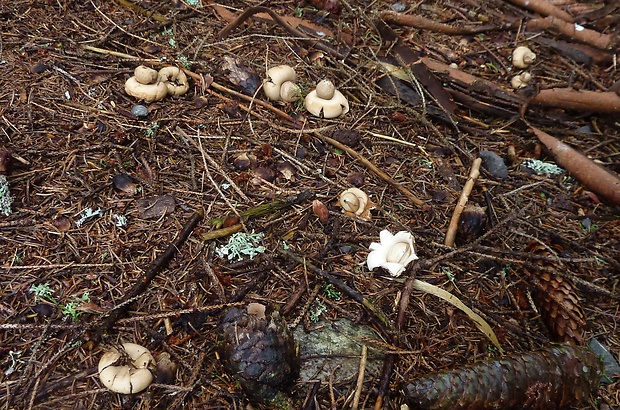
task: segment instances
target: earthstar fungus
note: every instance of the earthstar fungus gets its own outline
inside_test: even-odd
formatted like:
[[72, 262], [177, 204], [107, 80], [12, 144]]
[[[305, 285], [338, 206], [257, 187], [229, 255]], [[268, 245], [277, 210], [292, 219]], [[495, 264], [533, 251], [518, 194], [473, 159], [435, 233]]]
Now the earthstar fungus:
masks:
[[536, 54], [529, 49], [528, 47], [524, 46], [520, 46], [513, 50], [512, 57], [512, 63], [514, 67], [521, 69], [527, 68], [534, 62], [536, 58]]
[[329, 80], [321, 80], [317, 85], [315, 90], [311, 91], [305, 98], [305, 107], [313, 115], [325, 118], [335, 118], [350, 111], [348, 101], [342, 93], [336, 89], [333, 83]]
[[288, 102], [293, 102], [298, 100], [301, 96], [301, 91], [298, 85], [295, 84], [296, 78], [296, 74], [293, 68], [287, 65], [281, 65], [270, 68], [267, 72], [267, 78], [263, 84], [263, 89], [267, 97], [271, 100], [277, 101], [280, 100]]
[[380, 243], [373, 242], [369, 247], [371, 251], [367, 258], [367, 263], [369, 270], [373, 270], [378, 267], [382, 267], [390, 272], [391, 276], [397, 277], [401, 275], [409, 263], [418, 258], [415, 253], [413, 245], [413, 237], [408, 231], [401, 231], [393, 235], [387, 230], [380, 231]]
[[343, 208], [345, 215], [352, 217], [358, 217], [365, 220], [371, 220], [372, 217], [370, 211], [375, 208], [375, 204], [371, 201], [365, 192], [358, 188], [349, 188], [341, 193], [339, 197], [339, 205]]
[[130, 394], [137, 393], [147, 388], [153, 382], [153, 375], [151, 371], [155, 369], [155, 360], [151, 354], [145, 347], [132, 343], [122, 343], [122, 352], [115, 348], [103, 354], [99, 362], [98, 367], [99, 377], [104, 386], [114, 392], [124, 394]]

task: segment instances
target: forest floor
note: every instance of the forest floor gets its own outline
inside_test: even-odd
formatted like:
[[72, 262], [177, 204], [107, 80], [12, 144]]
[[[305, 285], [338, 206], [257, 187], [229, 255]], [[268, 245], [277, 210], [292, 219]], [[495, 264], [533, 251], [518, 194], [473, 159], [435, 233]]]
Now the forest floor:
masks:
[[[376, 335], [354, 338], [359, 350], [349, 355], [359, 364], [363, 344], [379, 366], [369, 366], [358, 384], [358, 374], [321, 381], [297, 379], [287, 391], [295, 409], [402, 408], [406, 384], [433, 372], [499, 357], [499, 351], [464, 313], [437, 297], [412, 288], [415, 277], [452, 293], [486, 320], [506, 354], [521, 354], [545, 347], [573, 324], [585, 344], [596, 338], [617, 360], [620, 355], [620, 213], [618, 188], [579, 173], [596, 163], [620, 173], [620, 74], [617, 65], [620, 12], [617, 2], [557, 0], [553, 19], [506, 1], [359, 2], [343, 0], [275, 3], [150, 1], [130, 3], [122, 1], [17, 0], [0, 4], [0, 175], [7, 190], [0, 204], [0, 409], [29, 408], [82, 409], [135, 408], [248, 409], [247, 396], [219, 360], [221, 312], [256, 301], [278, 311], [290, 327], [313, 333], [345, 318]], [[102, 354], [119, 341], [145, 345], [157, 359], [169, 356], [178, 369], [136, 395], [113, 394], [98, 380], [97, 365]], [[305, 111], [301, 102], [268, 101], [260, 87], [267, 68], [282, 64], [293, 66], [304, 95], [321, 79], [330, 79], [349, 100], [350, 112], [333, 119], [318, 118]], [[138, 65], [184, 67], [190, 86], [186, 94], [146, 103], [126, 94], [124, 84]], [[381, 269], [369, 270], [365, 258], [382, 230], [411, 232], [418, 258], [398, 278]], [[449, 224], [478, 153], [486, 157], [468, 200], [479, 207], [480, 231], [464, 225], [452, 247], [445, 244]], [[620, 382], [614, 377], [571, 409], [620, 409]], [[366, 217], [345, 214], [339, 203], [340, 193], [354, 186], [364, 191], [375, 206]], [[511, 89], [511, 78], [523, 71], [513, 67], [512, 50], [526, 44], [537, 56], [528, 70], [533, 79], [522, 89]], [[593, 161], [559, 160], [538, 139], [533, 127], [566, 143]], [[220, 254], [234, 231], [249, 233], [256, 256], [230, 260]], [[222, 32], [242, 11], [261, 5], [287, 20], [287, 28], [264, 12]], [[557, 174], [538, 173], [523, 164], [531, 159], [562, 166]], [[567, 289], [562, 301], [545, 284], [545, 272]], [[589, 90], [587, 97], [553, 99], [558, 89], [565, 95]], [[396, 20], [399, 12], [416, 17], [409, 27]], [[134, 116], [137, 103], [149, 109], [145, 116]], [[400, 65], [412, 69], [387, 73]], [[560, 21], [577, 30], [565, 32]], [[265, 204], [268, 213], [256, 213]]]

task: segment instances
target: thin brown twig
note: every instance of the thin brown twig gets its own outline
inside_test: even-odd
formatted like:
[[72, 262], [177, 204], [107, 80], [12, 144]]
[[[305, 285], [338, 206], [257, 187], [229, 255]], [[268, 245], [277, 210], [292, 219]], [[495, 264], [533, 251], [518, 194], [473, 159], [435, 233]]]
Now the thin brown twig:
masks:
[[387, 10], [380, 13], [379, 17], [386, 22], [391, 22], [397, 24], [450, 35], [457, 35], [476, 34], [505, 29], [508, 28], [497, 25], [467, 26], [454, 26], [442, 23], [440, 23], [416, 14], [405, 14], [389, 10]]
[[326, 136], [316, 131], [313, 135], [327, 142], [350, 155], [350, 156], [364, 164], [367, 168], [383, 180], [406, 196], [416, 206], [424, 210], [430, 209], [430, 206], [421, 200], [405, 187], [394, 180], [386, 173], [378, 168], [370, 161], [356, 151], [344, 144], [332, 138]]
[[104, 319], [94, 338], [99, 339], [115, 324], [118, 319], [128, 308], [130, 304], [140, 295], [144, 292], [152, 281], [165, 267], [168, 263], [176, 254], [202, 219], [204, 215], [202, 209], [198, 209], [192, 215], [183, 228], [179, 235], [155, 261], [151, 265], [147, 270], [143, 278], [137, 283], [127, 295], [124, 302], [120, 304], [112, 310]]
[[551, 3], [545, 0], [507, 0], [510, 2], [519, 6], [523, 8], [534, 12], [544, 16], [553, 16], [570, 23], [574, 22], [574, 18], [568, 13]]
[[359, 401], [361, 396], [367, 359], [367, 346], [363, 343], [362, 349], [359, 368], [358, 372], [358, 376], [353, 401], [351, 406], [351, 410], [357, 410], [359, 407]]
[[473, 162], [468, 179], [462, 191], [457, 204], [454, 210], [445, 239], [445, 246], [453, 247], [461, 215], [468, 201], [469, 196], [475, 184], [475, 182], [479, 175], [480, 171], [480, 167], [482, 162], [482, 158], [478, 158]]

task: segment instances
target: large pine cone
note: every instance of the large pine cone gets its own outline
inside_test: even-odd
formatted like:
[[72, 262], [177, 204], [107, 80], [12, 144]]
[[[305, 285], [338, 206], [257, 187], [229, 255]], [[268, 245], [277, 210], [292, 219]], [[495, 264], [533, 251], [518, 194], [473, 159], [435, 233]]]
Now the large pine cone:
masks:
[[[586, 324], [585, 314], [573, 286], [567, 279], [548, 271], [530, 270], [528, 273], [535, 287], [534, 300], [546, 325], [549, 329], [553, 340], [559, 342], [571, 342], [579, 345], [583, 343], [584, 328]], [[547, 248], [536, 242], [532, 242], [527, 246], [526, 251], [545, 256], [554, 256]], [[534, 262], [544, 268], [559, 270], [559, 267], [555, 264], [540, 260]], [[553, 244], [554, 248], [561, 252], [561, 245]]]
[[406, 385], [405, 392], [409, 405], [414, 409], [437, 410], [490, 410], [494, 409], [515, 410], [556, 410], [585, 402], [593, 390], [598, 387], [602, 371], [602, 365], [598, 357], [587, 348], [575, 346], [571, 344], [551, 345], [543, 350], [504, 357], [429, 375]]
[[298, 350], [291, 332], [287, 328], [286, 324], [277, 311], [271, 311], [264, 306], [256, 303], [251, 303], [244, 309], [234, 308], [229, 310], [224, 316], [221, 323], [220, 333], [221, 339], [219, 347], [221, 360], [227, 372], [239, 381], [245, 393], [251, 401], [266, 404], [272, 404], [277, 401], [284, 400], [286, 396], [282, 392], [288, 388], [299, 375], [299, 363]]

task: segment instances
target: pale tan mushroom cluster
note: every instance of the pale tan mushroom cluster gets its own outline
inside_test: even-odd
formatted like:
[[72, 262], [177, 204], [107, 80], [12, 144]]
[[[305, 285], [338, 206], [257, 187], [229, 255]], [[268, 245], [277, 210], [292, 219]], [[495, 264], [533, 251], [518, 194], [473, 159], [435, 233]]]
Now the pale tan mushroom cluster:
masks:
[[[515, 68], [522, 69], [527, 69], [536, 59], [536, 54], [527, 47], [525, 46], [519, 46], [513, 50], [512, 57], [512, 63]], [[517, 89], [525, 87], [532, 80], [532, 76], [529, 72], [525, 71], [512, 77], [511, 82], [512, 88]]]
[[134, 75], [127, 80], [125, 84], [125, 90], [127, 94], [147, 102], [159, 101], [168, 96], [181, 95], [185, 94], [189, 89], [189, 85], [187, 77], [184, 72], [177, 67], [170, 66], [162, 68], [159, 72], [146, 66], [140, 65], [134, 71]]
[[98, 365], [99, 377], [104, 386], [114, 392], [124, 394], [131, 394], [139, 392], [147, 388], [152, 382], [154, 377], [152, 372], [156, 369], [155, 360], [151, 354], [145, 347], [132, 343], [122, 343], [121, 350], [114, 348], [103, 354]]
[[[349, 105], [345, 96], [335, 88], [334, 84], [329, 80], [322, 80], [317, 84], [316, 89], [311, 91], [304, 99], [305, 108], [312, 114], [319, 117], [330, 119], [345, 114], [349, 111]], [[296, 74], [293, 68], [287, 65], [281, 65], [270, 68], [267, 72], [267, 77], [262, 85], [266, 96], [271, 100], [278, 101], [294, 102], [300, 100], [302, 96], [301, 89], [295, 82], [297, 78]]]
[[352, 217], [357, 217], [369, 221], [372, 219], [370, 211], [375, 208], [376, 205], [371, 201], [366, 193], [358, 188], [349, 188], [341, 193], [339, 197], [339, 203], [346, 215]]

